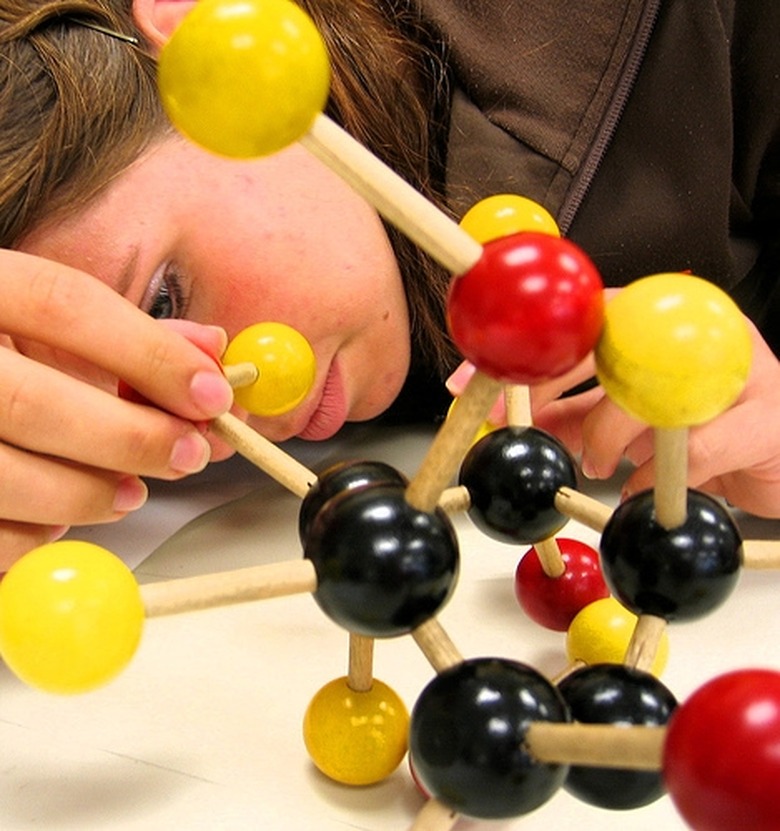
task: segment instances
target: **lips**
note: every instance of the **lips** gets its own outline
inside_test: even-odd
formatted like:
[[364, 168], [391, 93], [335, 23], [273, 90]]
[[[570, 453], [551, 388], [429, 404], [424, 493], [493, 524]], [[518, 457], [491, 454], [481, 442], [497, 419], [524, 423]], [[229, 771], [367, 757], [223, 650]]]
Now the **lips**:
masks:
[[313, 441], [326, 439], [331, 437], [341, 429], [347, 419], [348, 407], [341, 377], [335, 360], [330, 367], [325, 382], [321, 398], [317, 407], [306, 425], [298, 434], [300, 438]]

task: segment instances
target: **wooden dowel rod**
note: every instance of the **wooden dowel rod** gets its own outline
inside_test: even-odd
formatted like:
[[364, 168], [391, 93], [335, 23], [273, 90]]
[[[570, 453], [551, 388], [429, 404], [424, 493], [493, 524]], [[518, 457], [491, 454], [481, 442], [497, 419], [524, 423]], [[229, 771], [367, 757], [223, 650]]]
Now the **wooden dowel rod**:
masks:
[[433, 511], [447, 486], [453, 477], [472, 442], [477, 431], [501, 391], [501, 383], [477, 371], [472, 377], [458, 400], [458, 404], [439, 429], [417, 473], [406, 488], [406, 500], [416, 509], [428, 512]]
[[654, 432], [655, 456], [655, 472], [654, 501], [656, 520], [667, 530], [679, 527], [685, 522], [687, 515], [688, 428], [676, 428], [670, 429], [656, 428]]
[[665, 619], [650, 614], [643, 614], [638, 617], [624, 660], [624, 665], [650, 673], [658, 651], [659, 646], [667, 625]]
[[504, 391], [507, 423], [509, 427], [523, 427], [532, 425], [532, 416], [530, 394], [530, 390], [528, 386], [522, 385], [513, 385], [511, 384], [506, 386]]
[[374, 639], [355, 633], [349, 633], [349, 654], [348, 677], [347, 683], [350, 689], [356, 692], [365, 692], [370, 691], [373, 685], [373, 669]]
[[229, 571], [145, 584], [139, 587], [146, 616], [150, 618], [199, 610], [220, 606], [316, 591], [317, 579], [314, 567], [310, 560], [302, 559], [268, 564]]
[[448, 514], [453, 514], [462, 512], [468, 510], [471, 504], [470, 494], [465, 486], [459, 485], [444, 490], [438, 502], [438, 506]]
[[250, 362], [242, 362], [244, 363], [223, 366], [223, 371], [228, 382], [233, 389], [248, 386], [254, 383], [259, 377], [259, 371], [256, 365]]
[[315, 474], [280, 448], [258, 433], [231, 413], [226, 413], [211, 421], [211, 430], [235, 450], [299, 497], [303, 498], [317, 479]]
[[460, 815], [437, 800], [433, 799], [429, 799], [420, 811], [409, 830], [410, 831], [449, 831], [456, 825]]
[[555, 495], [554, 504], [556, 509], [561, 513], [600, 533], [604, 528], [614, 512], [611, 507], [592, 498], [572, 488], [563, 487]]
[[780, 569], [780, 540], [744, 540], [742, 549], [743, 567], [753, 569]]
[[526, 734], [525, 745], [535, 759], [542, 762], [640, 770], [661, 770], [663, 749], [667, 728], [660, 726], [641, 726], [543, 722], [531, 723]]
[[549, 577], [555, 579], [560, 577], [564, 574], [566, 570], [562, 555], [558, 543], [554, 537], [551, 537], [534, 544], [534, 549], [539, 559], [543, 572]]
[[432, 618], [411, 632], [413, 638], [436, 672], [441, 672], [463, 662], [463, 657], [436, 618]]
[[453, 274], [460, 275], [471, 269], [482, 256], [482, 246], [455, 222], [368, 150], [325, 115], [319, 113], [307, 134], [299, 142], [337, 174], [372, 205], [380, 214]]

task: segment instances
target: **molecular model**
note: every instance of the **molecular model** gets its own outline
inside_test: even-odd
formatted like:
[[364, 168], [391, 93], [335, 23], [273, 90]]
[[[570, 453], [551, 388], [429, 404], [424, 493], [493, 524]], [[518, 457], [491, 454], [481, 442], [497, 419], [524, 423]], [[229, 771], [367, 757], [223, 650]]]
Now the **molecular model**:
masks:
[[[584, 252], [562, 237], [544, 209], [520, 197], [502, 196], [477, 203], [459, 225], [446, 217], [320, 112], [328, 93], [328, 61], [319, 34], [300, 8], [287, 0], [200, 0], [165, 47], [160, 62], [160, 91], [172, 121], [186, 136], [215, 152], [234, 157], [266, 156], [298, 140], [355, 187], [377, 210], [453, 273], [447, 315], [453, 341], [477, 370], [438, 431], [416, 474], [409, 478], [384, 462], [343, 461], [315, 474], [230, 413], [213, 420], [212, 431], [301, 499], [298, 532], [305, 556], [295, 560], [140, 586], [119, 559], [88, 542], [62, 541], [33, 550], [12, 567], [0, 584], [0, 656], [23, 681], [56, 694], [86, 691], [111, 680], [132, 660], [148, 618], [217, 606], [309, 592], [325, 615], [349, 634], [349, 673], [317, 691], [303, 719], [307, 751], [321, 772], [346, 785], [372, 784], [388, 776], [408, 754], [410, 771], [427, 800], [413, 827], [419, 831], [445, 831], [464, 817], [491, 819], [522, 816], [550, 800], [560, 788], [600, 808], [640, 808], [667, 792], [683, 819], [695, 829], [778, 829], [780, 810], [775, 788], [780, 774], [780, 672], [769, 669], [740, 670], [714, 678], [680, 703], [659, 679], [669, 622], [700, 619], [728, 600], [742, 568], [777, 568], [780, 555], [772, 542], [745, 541], [721, 502], [686, 487], [686, 432], [732, 405], [745, 384], [750, 365], [750, 339], [741, 315], [724, 292], [694, 275], [666, 274], [639, 278], [605, 305], [600, 277]], [[576, 491], [576, 464], [562, 444], [531, 423], [528, 386], [566, 373], [595, 349], [598, 379], [611, 400], [654, 429], [657, 485], [612, 509]], [[530, 548], [517, 566], [516, 591], [522, 607], [541, 625], [567, 633], [571, 666], [553, 681], [526, 664], [505, 657], [463, 657], [437, 618], [456, 590], [461, 552], [449, 515], [466, 510], [476, 526], [493, 538]], [[301, 334], [275, 321], [259, 324], [234, 338], [222, 360], [240, 406], [253, 414], [273, 415], [294, 407], [305, 397], [313, 379], [313, 355]], [[436, 672], [409, 712], [392, 689], [372, 675], [374, 641], [411, 636]], [[571, 517], [600, 533], [600, 551], [556, 536]], [[631, 622], [628, 637], [617, 647], [607, 634], [592, 635], [614, 613]], [[485, 427], [489, 411], [503, 393], [508, 425]], [[751, 715], [758, 703], [768, 715], [759, 722]], [[372, 729], [354, 727], [356, 711]]]

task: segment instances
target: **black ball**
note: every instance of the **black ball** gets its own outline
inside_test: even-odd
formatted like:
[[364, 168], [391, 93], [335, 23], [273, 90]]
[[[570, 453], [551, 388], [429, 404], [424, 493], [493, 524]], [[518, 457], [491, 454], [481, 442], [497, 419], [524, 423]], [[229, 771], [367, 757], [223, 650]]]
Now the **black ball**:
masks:
[[[667, 723], [677, 704], [677, 700], [667, 687], [651, 674], [622, 665], [603, 664], [583, 668], [569, 675], [557, 685], [575, 721], [591, 724], [663, 726]], [[599, 767], [571, 766], [563, 787], [580, 800], [599, 807], [614, 810], [627, 810], [641, 807], [655, 801], [666, 793], [662, 772]]]
[[305, 545], [308, 533], [315, 516], [328, 500], [347, 490], [356, 490], [373, 485], [382, 484], [399, 484], [404, 486], [408, 483], [406, 477], [390, 465], [383, 462], [360, 460], [345, 460], [329, 466], [319, 474], [317, 480], [303, 498], [299, 512], [298, 531], [301, 542]]
[[669, 620], [692, 620], [703, 616], [718, 607], [730, 595], [738, 580], [742, 558], [740, 533], [728, 512], [719, 502], [700, 492], [689, 490], [687, 496], [687, 518], [679, 527], [668, 530], [655, 520], [652, 491], [645, 491], [627, 500], [616, 509], [603, 531], [600, 545], [603, 574], [611, 592], [635, 614], [649, 614]]
[[486, 534], [501, 541], [517, 544], [533, 544], [552, 536], [564, 526], [569, 519], [555, 508], [555, 496], [561, 487], [576, 487], [576, 466], [570, 454], [561, 442], [543, 431], [530, 427], [523, 428], [507, 427], [489, 433], [472, 447], [461, 465], [459, 481], [469, 492], [471, 503], [469, 514], [476, 525]]
[[410, 753], [415, 772], [425, 790], [444, 804], [464, 815], [482, 818], [506, 818], [528, 813], [547, 801], [564, 782], [568, 766], [536, 762], [526, 751], [523, 744], [529, 724], [534, 721], [569, 721], [568, 710], [556, 688], [534, 669], [513, 661], [490, 658], [463, 661], [438, 675], [422, 692], [413, 709], [410, 726]]
[[444, 511], [424, 512], [412, 507], [406, 500], [402, 486], [376, 485], [362, 489], [346, 491], [328, 501], [316, 515], [306, 539], [304, 554], [314, 564], [318, 585], [313, 598], [333, 621], [352, 632], [373, 637], [392, 637], [408, 633], [437, 613], [454, 591], [459, 569], [459, 555], [456, 534]]

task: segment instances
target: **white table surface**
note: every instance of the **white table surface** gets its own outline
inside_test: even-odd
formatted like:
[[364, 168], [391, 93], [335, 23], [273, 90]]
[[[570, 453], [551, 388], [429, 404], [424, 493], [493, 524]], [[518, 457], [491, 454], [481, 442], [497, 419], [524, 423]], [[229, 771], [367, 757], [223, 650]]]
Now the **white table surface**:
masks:
[[[0, 829], [14, 831], [33, 829], [134, 831], [138, 829], [289, 829], [406, 831], [424, 802], [411, 781], [405, 761], [383, 784], [355, 789], [325, 779], [310, 763], [301, 739], [301, 718], [313, 694], [328, 681], [346, 673], [347, 636], [323, 615], [309, 594], [149, 620], [137, 655], [121, 676], [102, 689], [78, 697], [54, 697], [25, 687], [0, 665]], [[150, 504], [122, 524], [81, 530], [77, 536], [101, 543], [134, 565], [141, 583], [301, 557], [297, 528], [298, 499], [240, 459], [213, 466], [206, 474], [175, 485], [156, 485]], [[547, 631], [525, 618], [513, 596], [513, 573], [522, 550], [487, 539], [463, 515], [455, 518], [461, 544], [462, 574], [454, 597], [439, 618], [464, 656], [508, 656], [552, 675], [565, 667], [564, 634]], [[670, 627], [670, 659], [662, 679], [681, 700], [711, 677], [731, 669], [752, 666], [780, 668], [779, 573], [746, 571], [730, 600], [705, 620]], [[667, 831], [685, 828], [667, 797], [634, 812], [611, 812], [587, 806], [561, 791], [534, 813], [511, 821], [460, 820], [457, 829], [495, 831], [549, 829]], [[291, 445], [304, 463], [359, 457], [388, 461], [412, 476], [430, 441], [429, 431], [359, 429], [324, 445]], [[396, 689], [410, 708], [434, 672], [409, 637], [377, 642], [374, 674]], [[745, 537], [779, 537], [780, 523], [739, 519]], [[597, 534], [571, 521], [562, 533], [597, 545]], [[614, 487], [585, 488], [599, 498], [609, 499]]]

